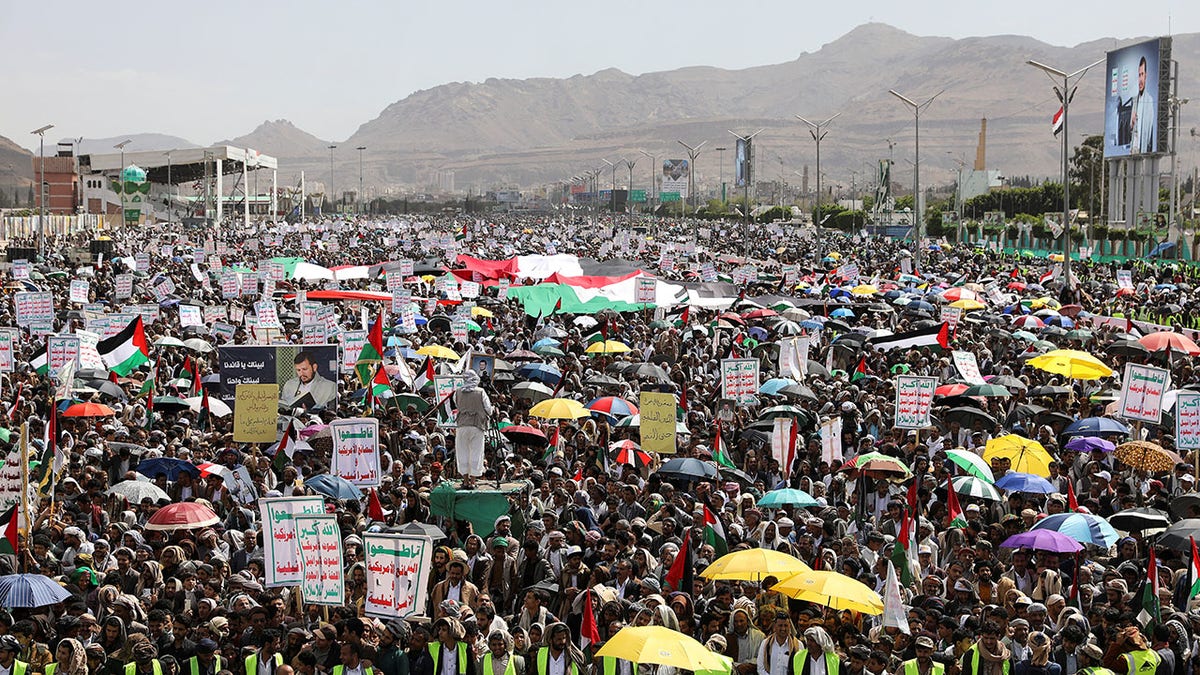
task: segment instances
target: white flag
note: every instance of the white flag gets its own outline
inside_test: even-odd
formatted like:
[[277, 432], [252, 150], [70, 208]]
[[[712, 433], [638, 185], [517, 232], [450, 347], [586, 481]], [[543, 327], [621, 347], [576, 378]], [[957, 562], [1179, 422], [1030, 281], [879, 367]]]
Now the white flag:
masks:
[[887, 575], [884, 587], [884, 609], [882, 619], [883, 628], [894, 627], [906, 634], [911, 634], [907, 618], [907, 613], [901, 597], [899, 583], [893, 563], [889, 560], [887, 564]]

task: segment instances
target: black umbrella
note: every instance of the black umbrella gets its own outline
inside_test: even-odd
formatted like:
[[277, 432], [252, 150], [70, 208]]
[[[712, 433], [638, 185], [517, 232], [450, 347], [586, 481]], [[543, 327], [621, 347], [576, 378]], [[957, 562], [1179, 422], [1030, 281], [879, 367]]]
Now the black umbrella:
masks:
[[129, 399], [127, 393], [118, 385], [109, 380], [92, 380], [87, 383], [88, 386], [97, 390], [100, 394], [122, 401]]
[[1188, 493], [1172, 499], [1169, 506], [1171, 514], [1178, 518], [1196, 518], [1200, 517], [1200, 493]]
[[754, 485], [755, 479], [744, 472], [738, 469], [723, 466], [719, 466], [719, 470], [720, 476], [724, 479], [731, 479], [744, 487], [748, 487]]
[[1006, 419], [1006, 424], [1010, 425], [1016, 422], [1033, 417], [1048, 410], [1045, 407], [1034, 404], [1021, 404], [1014, 407], [1008, 415]]
[[807, 364], [806, 371], [808, 375], [824, 378], [831, 378], [831, 373], [822, 365], [810, 359]]
[[1071, 391], [1070, 387], [1058, 386], [1040, 386], [1029, 390], [1028, 395], [1031, 397], [1040, 397], [1044, 396], [1048, 397], [1068, 395]]
[[714, 464], [693, 458], [676, 458], [668, 461], [661, 466], [657, 473], [662, 476], [690, 481], [715, 480], [719, 478], [719, 474], [717, 468]]
[[413, 521], [407, 524], [398, 531], [401, 533], [428, 537], [434, 541], [438, 541], [447, 538], [446, 534], [439, 528], [434, 525]]
[[595, 386], [604, 388], [611, 387], [618, 387], [622, 386], [622, 382], [609, 376], [601, 374], [597, 374], [583, 380], [583, 384], [590, 386]]
[[655, 380], [662, 383], [670, 383], [670, 376], [659, 366], [648, 363], [642, 363], [637, 365], [625, 374], [630, 375], [634, 377]]
[[1167, 513], [1160, 510], [1146, 507], [1139, 507], [1120, 511], [1109, 517], [1108, 521], [1114, 528], [1128, 532], [1134, 532], [1153, 529], [1166, 528], [1170, 526], [1171, 520]]
[[994, 428], [996, 425], [996, 421], [990, 414], [978, 409], [964, 406], [950, 409], [939, 413], [939, 417], [946, 422], [957, 422], [964, 427], [971, 427], [977, 419], [981, 421], [986, 428]]
[[1076, 420], [1061, 412], [1047, 410], [1034, 416], [1035, 422], [1040, 424], [1051, 425], [1058, 423], [1068, 426]]
[[797, 384], [786, 386], [780, 389], [779, 393], [788, 396], [792, 396], [801, 399], [810, 400], [814, 402], [819, 402], [818, 398], [811, 388], [804, 385]]
[[1128, 341], [1122, 340], [1111, 344], [1105, 349], [1109, 354], [1130, 357], [1145, 356], [1150, 353], [1146, 347], [1137, 341]]
[[1029, 386], [1022, 381], [1014, 377], [1008, 376], [997, 376], [992, 379], [989, 384], [1005, 387], [1009, 389], [1026, 390]]
[[1157, 545], [1170, 548], [1185, 553], [1190, 553], [1192, 544], [1192, 537], [1200, 537], [1200, 518], [1188, 518], [1174, 523], [1159, 535]]

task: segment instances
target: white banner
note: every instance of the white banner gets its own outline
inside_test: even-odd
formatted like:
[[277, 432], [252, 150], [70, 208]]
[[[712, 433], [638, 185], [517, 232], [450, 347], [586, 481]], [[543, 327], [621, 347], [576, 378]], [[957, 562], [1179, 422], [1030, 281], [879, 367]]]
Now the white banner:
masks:
[[897, 376], [895, 411], [895, 427], [903, 429], [923, 429], [931, 425], [930, 414], [933, 398], [937, 385], [937, 378], [905, 375]]
[[841, 416], [836, 416], [827, 420], [820, 425], [820, 429], [822, 453], [822, 459], [831, 466], [835, 466], [843, 462], [842, 437], [843, 422]]
[[1154, 424], [1161, 424], [1163, 394], [1170, 388], [1170, 372], [1165, 369], [1128, 363], [1123, 374], [1122, 387], [1117, 410], [1118, 416], [1132, 420], [1150, 422]]
[[404, 619], [424, 612], [432, 554], [432, 543], [430, 538], [404, 535], [363, 534], [364, 560], [366, 571], [366, 596], [364, 604], [364, 613], [369, 616]]
[[963, 379], [968, 383], [972, 385], [981, 385], [986, 383], [979, 369], [975, 355], [970, 352], [957, 350], [952, 352], [955, 367]]
[[759, 386], [759, 363], [757, 359], [742, 358], [738, 359], [729, 358], [721, 360], [721, 376], [722, 398], [732, 399], [743, 404], [751, 404], [755, 401]]
[[358, 486], [377, 486], [380, 482], [379, 435], [379, 420], [374, 418], [352, 418], [335, 420], [330, 423], [333, 446], [330, 472]]
[[300, 551], [301, 589], [303, 601], [311, 604], [341, 606], [345, 604], [342, 542], [336, 514], [302, 515], [294, 517], [296, 529], [296, 541]]
[[299, 515], [326, 513], [322, 497], [282, 497], [259, 499], [259, 505], [262, 522], [264, 526], [264, 563], [265, 587], [294, 585], [302, 582], [299, 551], [297, 543], [295, 517]]
[[1180, 450], [1190, 450], [1200, 448], [1200, 393], [1185, 391], [1177, 395], [1175, 408], [1176, 434], [1175, 447]]

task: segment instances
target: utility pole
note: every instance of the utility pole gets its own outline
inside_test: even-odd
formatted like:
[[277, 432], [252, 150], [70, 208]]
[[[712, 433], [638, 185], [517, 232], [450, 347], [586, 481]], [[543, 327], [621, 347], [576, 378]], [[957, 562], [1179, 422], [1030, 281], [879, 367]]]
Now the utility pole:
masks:
[[173, 193], [172, 172], [171, 151], [165, 151], [165, 155], [167, 159], [167, 184], [168, 192], [167, 196], [168, 204], [168, 221], [173, 222]]
[[358, 212], [360, 215], [364, 212], [363, 206], [364, 202], [363, 187], [363, 152], [366, 148], [366, 146], [359, 146], [355, 149], [359, 151], [359, 180], [358, 205]]
[[649, 197], [652, 215], [655, 211], [657, 206], [657, 182], [656, 178], [657, 164], [656, 159], [654, 155], [643, 150], [639, 149], [638, 152], [651, 160], [650, 171], [650, 184], [651, 188]]
[[[610, 212], [615, 214], [616, 210], [615, 179], [615, 175], [617, 164], [609, 161], [609, 160], [602, 158], [602, 161], [612, 169], [612, 174], [610, 194]], [[623, 159], [619, 159], [618, 162], [623, 162]]]
[[726, 130], [737, 139], [743, 142], [745, 150], [745, 159], [744, 180], [743, 184], [744, 190], [746, 231], [743, 238], [744, 245], [743, 256], [748, 255], [750, 246], [751, 230], [751, 208], [749, 198], [749, 191], [753, 178], [753, 156], [752, 139], [765, 129], [760, 129], [747, 136], [742, 136], [730, 130]]
[[328, 148], [330, 152], [330, 182], [327, 190], [329, 203], [336, 214], [337, 209], [334, 201], [336, 194], [334, 187], [334, 150], [338, 146], [335, 144], [330, 144]]
[[920, 269], [923, 252], [924, 225], [922, 205], [923, 201], [920, 189], [920, 164], [919, 121], [921, 112], [929, 106], [944, 90], [940, 91], [922, 103], [918, 103], [894, 90], [888, 90], [891, 94], [901, 100], [913, 110], [915, 121], [915, 151], [914, 174], [914, 231], [916, 240], [915, 269]]
[[49, 124], [32, 131], [31, 134], [39, 136], [39, 159], [40, 169], [39, 192], [38, 248], [39, 254], [44, 257], [45, 205], [47, 194], [45, 177], [44, 152], [44, 136], [45, 132], [53, 128], [54, 124]]
[[723, 204], [726, 202], [726, 188], [723, 176], [723, 155], [727, 148], [728, 147], [717, 147], [716, 149], [719, 154], [719, 178], [721, 190], [721, 200]]
[[695, 174], [695, 164], [701, 149], [708, 141], [703, 141], [694, 147], [685, 143], [680, 140], [676, 140], [679, 144], [687, 149], [689, 160], [689, 196], [691, 197], [693, 214], [694, 215], [696, 211], [696, 202], [694, 172]]
[[634, 159], [626, 159], [624, 161], [628, 171], [627, 195], [626, 208], [629, 222], [632, 222], [633, 206], [632, 196], [633, 188], [633, 170], [638, 160]]
[[842, 113], [839, 112], [821, 122], [813, 123], [796, 113], [795, 117], [810, 127], [809, 131], [816, 144], [816, 191], [817, 197], [814, 209], [814, 225], [819, 225], [822, 219], [820, 210], [822, 197], [821, 187], [822, 183], [820, 146], [822, 140], [828, 133], [827, 126]]

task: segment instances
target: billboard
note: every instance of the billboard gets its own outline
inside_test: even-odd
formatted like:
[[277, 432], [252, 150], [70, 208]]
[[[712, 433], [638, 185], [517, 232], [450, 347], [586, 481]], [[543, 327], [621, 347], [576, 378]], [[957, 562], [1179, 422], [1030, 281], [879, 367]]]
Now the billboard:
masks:
[[677, 193], [682, 198], [687, 199], [688, 193], [689, 161], [685, 159], [667, 159], [663, 161], [662, 174], [661, 193]]
[[218, 348], [223, 399], [233, 402], [238, 384], [279, 384], [279, 406], [284, 408], [331, 409], [337, 405], [339, 356], [337, 344], [301, 345], [222, 346]]
[[1171, 38], [1159, 38], [1107, 53], [1107, 71], [1104, 122], [1104, 157], [1121, 157], [1133, 155], [1161, 153], [1168, 151], [1168, 126], [1166, 101], [1170, 93], [1170, 68]]
[[751, 140], [747, 139], [737, 138], [735, 148], [735, 164], [734, 168], [735, 176], [735, 187], [745, 187], [752, 183], [751, 168]]

